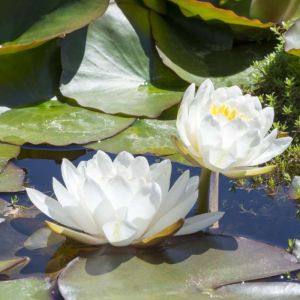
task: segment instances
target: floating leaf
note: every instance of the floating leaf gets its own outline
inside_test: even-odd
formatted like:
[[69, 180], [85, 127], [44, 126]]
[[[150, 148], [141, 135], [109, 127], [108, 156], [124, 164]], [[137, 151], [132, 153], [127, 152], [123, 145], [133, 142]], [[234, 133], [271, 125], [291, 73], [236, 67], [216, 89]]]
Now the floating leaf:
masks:
[[[179, 102], [183, 93], [165, 88], [159, 88], [157, 83], [153, 84], [155, 80], [152, 73], [156, 67], [157, 54], [153, 48], [149, 23], [149, 13], [147, 9], [137, 4], [139, 1], [118, 1], [126, 15], [115, 4], [111, 4], [104, 16], [89, 26], [87, 34], [83, 31], [76, 32], [65, 39], [62, 45], [62, 59], [63, 69], [61, 90], [62, 94], [77, 101], [80, 105], [97, 109], [112, 114], [120, 113], [139, 116], [147, 116], [153, 118], [159, 116], [161, 112]], [[164, 77], [165, 72], [158, 75]], [[158, 79], [165, 82], [164, 78]]]
[[23, 191], [24, 189], [23, 183], [25, 175], [24, 171], [20, 168], [16, 166], [12, 163], [8, 163], [2, 171], [1, 170], [0, 177], [0, 192], [16, 192]]
[[56, 101], [49, 101], [35, 106], [15, 109], [13, 109], [1, 115], [0, 116], [0, 140], [3, 141], [16, 144], [30, 143], [35, 144], [47, 143], [55, 145], [65, 145], [73, 143], [81, 144], [96, 140], [100, 140], [114, 135], [130, 125], [135, 120], [132, 118], [124, 118], [116, 116], [112, 116], [88, 110], [80, 107], [72, 106]]
[[16, 257], [18, 258], [14, 258], [6, 260], [1, 260], [0, 263], [0, 273], [6, 273], [11, 271], [14, 269], [18, 269], [28, 264], [29, 260], [29, 258], [27, 257]]
[[195, 83], [200, 85], [204, 79], [211, 78], [217, 86], [227, 86], [237, 84], [240, 86], [244, 84], [248, 84], [252, 69], [251, 65], [254, 60], [262, 59], [271, 49], [273, 45], [266, 43], [259, 45], [256, 43], [250, 43], [232, 47], [228, 45], [224, 45], [225, 41], [219, 44], [216, 40], [215, 48], [219, 51], [209, 48], [210, 38], [201, 42], [197, 42], [197, 37], [190, 31], [187, 32], [182, 30], [181, 27], [167, 19], [151, 11], [151, 21], [154, 39], [155, 39], [159, 54], [166, 66], [173, 70], [177, 75], [186, 81]]
[[142, 154], [149, 153], [159, 155], [168, 155], [176, 153], [176, 149], [171, 140], [172, 135], [176, 134], [176, 128], [175, 121], [170, 121], [148, 120], [144, 119], [142, 120], [137, 120], [134, 124], [124, 131], [113, 137], [102, 141], [98, 143], [88, 144], [87, 147], [97, 150], [101, 149], [108, 152], [118, 153], [122, 151], [127, 151], [136, 154]]
[[252, 283], [235, 284], [222, 287], [216, 291], [217, 292], [212, 295], [219, 299], [242, 300], [240, 299], [247, 300], [294, 300], [299, 299], [300, 295], [300, 284], [291, 282], [254, 282]]
[[64, 299], [98, 299], [100, 294], [102, 299], [210, 299], [211, 288], [217, 288], [225, 284], [267, 277], [298, 269], [300, 268], [299, 264], [295, 263], [295, 258], [284, 251], [274, 247], [247, 239], [221, 236], [201, 236], [200, 234], [170, 239], [164, 246], [146, 251], [140, 251], [135, 249], [119, 252], [106, 250], [97, 256], [86, 258], [77, 258], [71, 262], [61, 274], [58, 281], [59, 289]]
[[7, 164], [8, 160], [17, 157], [20, 151], [20, 147], [15, 145], [5, 144], [0, 143], [0, 174], [4, 168]]
[[299, 20], [295, 22], [284, 35], [285, 43], [285, 51], [286, 51], [291, 54], [298, 56], [300, 56], [300, 20]]
[[281, 1], [283, 0], [252, 0], [250, 8], [250, 17], [254, 18], [258, 18], [263, 21], [267, 22], [269, 21], [277, 23], [288, 20], [294, 15], [300, 5], [300, 0], [287, 0]]
[[4, 55], [0, 55], [0, 105], [3, 106], [13, 107], [35, 103], [44, 99], [51, 99], [57, 92], [61, 70], [60, 61], [60, 51], [58, 43], [55, 39], [40, 47], [14, 54]]
[[75, 30], [85, 26], [95, 19], [103, 14], [107, 7], [109, 2], [108, 0], [82, 0], [73, 0], [69, 1], [65, 0], [51, 0], [41, 1], [27, 0], [21, 2], [17, 0], [12, 0], [2, 5], [0, 16], [0, 26], [2, 29], [0, 35], [0, 43], [6, 42], [0, 46], [0, 54], [7, 53], [11, 53], [39, 46], [47, 41], [56, 37], [60, 37]]
[[19, 299], [26, 300], [50, 300], [50, 294], [48, 284], [44, 280], [37, 278], [25, 278], [23, 279], [3, 281], [0, 281], [0, 294], [2, 299], [9, 300], [15, 300]]
[[235, 25], [239, 25], [252, 27], [257, 28], [269, 28], [273, 23], [263, 23], [259, 20], [250, 19], [246, 17], [238, 15], [232, 11], [216, 7], [210, 3], [205, 1], [187, 0], [168, 0], [178, 5], [184, 14], [189, 17], [192, 16], [200, 16], [203, 20], [208, 21], [217, 20], [228, 24]]

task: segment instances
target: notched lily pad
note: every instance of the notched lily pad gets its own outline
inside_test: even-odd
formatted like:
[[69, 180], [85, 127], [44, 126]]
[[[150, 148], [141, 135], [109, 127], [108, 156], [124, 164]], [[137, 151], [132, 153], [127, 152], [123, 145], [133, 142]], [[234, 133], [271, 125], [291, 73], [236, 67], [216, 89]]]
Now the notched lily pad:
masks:
[[[77, 258], [71, 262], [61, 274], [58, 281], [59, 289], [65, 299], [98, 299], [100, 294], [102, 299], [187, 299], [210, 299], [207, 294], [215, 293], [211, 290], [227, 284], [274, 276], [286, 272], [299, 269], [300, 265], [296, 263], [296, 259], [283, 250], [262, 243], [247, 239], [224, 236], [207, 236], [199, 234], [169, 239], [162, 247], [152, 249], [148, 251], [136, 250], [118, 250], [106, 248], [100, 254], [86, 258]], [[226, 292], [219, 292], [222, 297]]]
[[127, 151], [136, 154], [142, 154], [149, 153], [157, 155], [170, 155], [176, 153], [176, 149], [171, 140], [171, 136], [177, 133], [175, 122], [174, 120], [169, 121], [149, 120], [144, 119], [142, 120], [137, 120], [132, 126], [115, 136], [97, 143], [88, 144], [87, 147], [97, 150], [101, 149], [107, 152], [118, 153], [122, 151]]
[[74, 143], [81, 144], [96, 140], [100, 140], [114, 135], [127, 127], [134, 122], [134, 118], [125, 118], [116, 116], [112, 116], [92, 111], [80, 107], [72, 106], [56, 101], [48, 101], [36, 106], [14, 109], [0, 115], [0, 140], [20, 145], [27, 142], [33, 144], [37, 144], [46, 143], [54, 145], [65, 145]]
[[[62, 60], [63, 70], [60, 89], [63, 95], [76, 100], [82, 106], [93, 108], [112, 114], [120, 113], [137, 116], [145, 116], [153, 118], [159, 116], [162, 112], [180, 101], [183, 92], [165, 88], [153, 84], [152, 75], [153, 69], [157, 67], [157, 58], [150, 32], [149, 11], [138, 1], [117, 1], [122, 10], [113, 2], [103, 17], [97, 20], [88, 27], [87, 36], [84, 31], [76, 32], [65, 39], [62, 44]], [[161, 72], [159, 76], [164, 77], [165, 73]], [[159, 81], [165, 81], [162, 77]]]

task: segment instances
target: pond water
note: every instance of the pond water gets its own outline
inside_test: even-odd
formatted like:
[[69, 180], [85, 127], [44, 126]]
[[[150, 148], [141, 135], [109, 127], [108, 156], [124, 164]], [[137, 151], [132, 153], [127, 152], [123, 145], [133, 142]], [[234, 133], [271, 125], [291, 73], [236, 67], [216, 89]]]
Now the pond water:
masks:
[[[220, 222], [218, 231], [225, 234], [243, 236], [284, 248], [288, 246], [288, 238], [300, 238], [300, 221], [297, 217], [297, 203], [288, 198], [284, 187], [280, 187], [278, 195], [269, 196], [263, 188], [253, 190], [245, 188], [232, 188], [234, 183], [226, 177], [220, 176], [219, 204], [220, 210], [226, 212]], [[36, 275], [51, 272], [55, 272], [79, 253], [67, 244], [50, 247], [46, 249], [29, 250], [24, 248], [23, 244], [27, 237], [39, 228], [44, 226], [43, 222], [45, 218], [43, 214], [37, 214], [37, 216], [16, 218], [5, 222], [0, 225], [5, 230], [1, 230], [0, 257], [19, 256], [29, 256], [32, 260], [22, 271], [20, 276]], [[68, 157], [76, 165], [82, 160], [88, 160], [96, 153], [76, 146], [61, 148], [24, 145], [18, 159], [14, 161], [16, 165], [26, 170], [26, 186], [31, 186], [52, 196], [52, 176], [62, 181], [60, 167], [62, 157]], [[184, 170], [189, 169], [192, 175], [198, 175], [201, 169], [177, 163], [173, 163], [172, 183]], [[19, 193], [1, 193], [0, 197], [10, 203], [12, 196], [17, 195], [19, 200], [18, 204], [26, 206], [31, 205], [25, 192]], [[148, 155], [147, 158], [151, 164], [161, 159], [160, 158]]]

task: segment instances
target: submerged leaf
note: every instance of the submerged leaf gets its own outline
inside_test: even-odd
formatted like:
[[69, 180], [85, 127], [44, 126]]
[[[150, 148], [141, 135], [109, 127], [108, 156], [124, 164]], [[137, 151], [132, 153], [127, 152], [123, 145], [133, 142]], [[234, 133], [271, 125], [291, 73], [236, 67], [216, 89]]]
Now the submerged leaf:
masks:
[[0, 263], [0, 273], [6, 273], [11, 271], [14, 269], [18, 269], [27, 265], [30, 260], [28, 257], [16, 257], [18, 258], [14, 258], [6, 260], [1, 260]]
[[25, 172], [20, 168], [16, 166], [12, 163], [8, 163], [2, 171], [1, 170], [0, 177], [0, 192], [16, 192], [23, 191], [24, 189], [23, 183], [25, 176]]

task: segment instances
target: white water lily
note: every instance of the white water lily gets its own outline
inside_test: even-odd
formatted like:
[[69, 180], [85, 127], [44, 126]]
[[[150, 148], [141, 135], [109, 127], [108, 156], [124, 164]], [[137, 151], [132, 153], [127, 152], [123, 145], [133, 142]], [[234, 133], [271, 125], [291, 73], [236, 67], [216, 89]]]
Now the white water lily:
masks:
[[268, 161], [280, 154], [288, 147], [293, 139], [289, 137], [277, 138], [277, 128], [269, 132], [272, 125], [274, 117], [274, 109], [270, 107], [263, 108], [258, 98], [250, 95], [244, 95], [239, 87], [235, 86], [223, 88], [214, 89], [213, 83], [208, 79], [202, 83], [197, 92], [195, 90], [195, 85], [191, 84], [185, 93], [178, 113], [177, 126], [180, 140], [175, 138], [175, 142], [178, 148], [189, 160], [215, 172], [219, 172], [230, 177], [241, 177], [261, 174], [271, 170], [272, 166], [263, 167], [259, 168], [255, 167]]
[[143, 157], [135, 157], [127, 152], [122, 152], [112, 161], [108, 155], [101, 150], [91, 160], [82, 162], [76, 167], [65, 158], [62, 163], [62, 175], [66, 188], [54, 178], [53, 187], [57, 200], [50, 197], [32, 188], [27, 188], [28, 196], [36, 207], [49, 217], [63, 226], [48, 222], [48, 226], [54, 231], [88, 244], [98, 245], [108, 243], [117, 246], [126, 246], [132, 244], [144, 246], [151, 245], [170, 235], [181, 235], [193, 233], [208, 227], [222, 217], [223, 213], [219, 212], [200, 215], [184, 219], [196, 202], [198, 193], [197, 187], [198, 183], [198, 177], [190, 177], [189, 171], [184, 172], [170, 189], [171, 163], [168, 159], [149, 166], [147, 159]]

